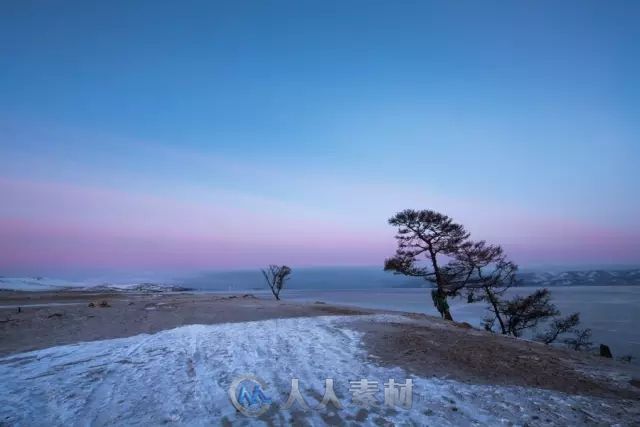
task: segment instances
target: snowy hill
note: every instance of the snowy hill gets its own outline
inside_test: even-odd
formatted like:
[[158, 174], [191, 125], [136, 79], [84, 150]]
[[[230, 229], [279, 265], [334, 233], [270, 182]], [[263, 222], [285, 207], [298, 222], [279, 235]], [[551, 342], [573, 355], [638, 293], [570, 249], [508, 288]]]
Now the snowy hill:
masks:
[[519, 274], [519, 278], [522, 286], [550, 287], [557, 286], [619, 286], [640, 285], [640, 269], [630, 269], [628, 270], [596, 270], [576, 271], [554, 272], [524, 272]]
[[145, 282], [141, 283], [117, 284], [106, 283], [76, 282], [57, 279], [38, 277], [29, 278], [19, 277], [0, 277], [0, 290], [27, 291], [85, 291], [108, 292], [178, 292], [191, 290], [188, 288], [171, 284], [166, 284]]
[[182, 292], [191, 290], [190, 288], [169, 284], [147, 283], [135, 283], [131, 284], [106, 284], [95, 286], [86, 286], [82, 288], [82, 290], [95, 291], [109, 291], [132, 292]]
[[36, 291], [42, 291], [63, 290], [71, 288], [79, 288], [85, 286], [87, 284], [63, 280], [39, 277], [33, 277], [29, 278], [21, 277], [0, 277], [0, 290]]

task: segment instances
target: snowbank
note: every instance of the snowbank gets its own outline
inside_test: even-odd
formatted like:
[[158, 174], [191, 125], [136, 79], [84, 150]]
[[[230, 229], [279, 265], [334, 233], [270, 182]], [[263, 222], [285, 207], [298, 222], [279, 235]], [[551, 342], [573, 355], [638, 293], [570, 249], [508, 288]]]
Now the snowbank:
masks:
[[[0, 424], [33, 426], [72, 425], [218, 425], [228, 421], [234, 424], [265, 424], [287, 425], [301, 417], [316, 425], [355, 421], [359, 424], [376, 425], [380, 423], [446, 425], [496, 425], [510, 422], [564, 425], [630, 423], [640, 415], [637, 403], [565, 395], [561, 393], [526, 388], [473, 385], [438, 379], [412, 377], [398, 368], [387, 368], [376, 365], [360, 346], [360, 334], [348, 328], [349, 317], [316, 317], [272, 320], [218, 325], [191, 325], [150, 335], [74, 344], [0, 358]], [[413, 406], [411, 410], [376, 407], [366, 410], [352, 404], [348, 380], [364, 379], [379, 382], [380, 390], [390, 378], [402, 383], [407, 378], [414, 378]], [[264, 421], [246, 417], [235, 410], [229, 400], [228, 389], [234, 379], [245, 374], [256, 375], [268, 384], [266, 392], [275, 402]], [[344, 407], [335, 413], [310, 409], [307, 413], [279, 410], [277, 404], [287, 401], [292, 378], [298, 378], [301, 392], [311, 408], [316, 407], [323, 395], [325, 378], [333, 378], [337, 395]], [[392, 316], [370, 316], [371, 321], [388, 321]], [[405, 318], [393, 316], [394, 321], [410, 321]], [[382, 390], [375, 396], [382, 404]]]

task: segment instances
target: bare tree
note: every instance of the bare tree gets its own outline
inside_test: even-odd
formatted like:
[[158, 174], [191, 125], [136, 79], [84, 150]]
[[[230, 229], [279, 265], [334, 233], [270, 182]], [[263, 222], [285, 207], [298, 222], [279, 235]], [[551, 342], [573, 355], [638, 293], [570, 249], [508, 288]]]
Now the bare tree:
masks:
[[276, 265], [269, 265], [267, 269], [263, 269], [262, 272], [276, 300], [280, 300], [279, 295], [285, 283], [292, 271], [291, 268], [285, 265], [280, 266]]
[[539, 323], [560, 314], [556, 307], [550, 300], [550, 293], [548, 289], [540, 289], [525, 297], [516, 296], [511, 301], [502, 302], [500, 310], [505, 317], [507, 333], [516, 337], [520, 337], [525, 329], [535, 328]]
[[578, 351], [585, 350], [589, 350], [592, 346], [591, 337], [592, 333], [591, 329], [587, 329], [577, 330], [574, 331], [574, 336], [570, 338], [564, 339], [564, 344], [568, 347], [574, 350]]
[[[580, 322], [579, 313], [574, 313], [565, 317], [558, 317], [560, 313], [551, 301], [551, 295], [548, 289], [542, 289], [524, 297], [517, 296], [509, 300], [502, 299], [504, 292], [516, 281], [512, 274], [515, 272], [509, 262], [502, 259], [497, 262], [490, 274], [479, 273], [476, 279], [472, 280], [468, 287], [469, 302], [482, 301], [488, 302], [490, 314], [483, 319], [485, 330], [492, 331], [497, 321], [502, 334], [520, 337], [526, 329], [535, 329], [539, 324], [544, 323], [553, 318], [543, 333], [534, 338], [549, 345], [563, 335], [573, 333], [575, 337], [562, 340], [566, 345], [577, 350], [590, 347], [590, 330], [580, 330], [576, 328]], [[482, 277], [491, 279], [483, 282]], [[476, 283], [480, 284], [479, 288]]]
[[[483, 241], [475, 242], [467, 241], [461, 247], [455, 262], [450, 263], [449, 267], [457, 270], [457, 275], [464, 275], [466, 271], [471, 273], [465, 280], [465, 287], [469, 302], [484, 301], [488, 303], [489, 315], [484, 318], [484, 325], [486, 330], [492, 330], [497, 321], [502, 334], [510, 334], [519, 337], [525, 329], [535, 328], [539, 323], [546, 322], [551, 316], [558, 316], [559, 312], [551, 302], [550, 291], [542, 290], [525, 297], [515, 297], [509, 301], [502, 299], [505, 293], [516, 281], [517, 266], [507, 258], [500, 246], [487, 244]], [[574, 313], [566, 317], [562, 318], [557, 317], [552, 320], [545, 332], [535, 337], [548, 345], [557, 340], [559, 336], [567, 333], [576, 332], [576, 327], [580, 322], [579, 313]]]
[[[447, 298], [459, 295], [464, 291], [470, 303], [481, 301], [488, 302], [489, 315], [484, 319], [485, 329], [492, 331], [497, 323], [502, 334], [520, 337], [526, 329], [535, 329], [538, 325], [560, 315], [555, 305], [551, 303], [549, 289], [540, 289], [525, 297], [517, 296], [505, 301], [504, 294], [516, 281], [517, 265], [509, 260], [500, 246], [488, 244], [484, 241], [474, 242], [469, 239], [470, 235], [461, 224], [454, 223], [448, 216], [431, 210], [404, 210], [389, 219], [389, 224], [397, 227], [396, 239], [398, 246], [394, 256], [385, 260], [385, 271], [424, 279], [433, 285], [432, 296], [434, 305], [444, 319], [452, 320]], [[549, 329], [538, 338], [547, 343], [554, 342], [562, 333], [577, 332], [575, 328], [579, 322], [579, 315], [575, 313], [563, 319], [554, 319]]]
[[409, 209], [398, 213], [388, 220], [390, 225], [398, 227], [396, 238], [398, 245], [395, 255], [385, 260], [385, 271], [391, 271], [397, 274], [423, 278], [435, 286], [432, 296], [434, 304], [443, 318], [448, 320], [452, 320], [446, 297], [455, 295], [464, 284], [459, 281], [460, 277], [454, 274], [454, 270], [448, 269], [441, 265], [441, 257], [446, 256], [453, 257], [458, 253], [461, 245], [468, 239], [469, 235], [463, 226], [454, 222], [447, 216], [431, 210], [413, 210]]
[[488, 303], [489, 315], [484, 319], [485, 329], [491, 330], [497, 320], [502, 334], [508, 334], [507, 325], [501, 310], [502, 295], [516, 282], [515, 276], [518, 266], [507, 259], [502, 248], [496, 245], [489, 245], [484, 241], [474, 242], [468, 241], [461, 245], [455, 260], [447, 266], [448, 273], [447, 277], [461, 278], [455, 281], [456, 286], [464, 286], [467, 292], [467, 301], [470, 303], [483, 301]]
[[580, 322], [580, 318], [579, 313], [575, 313], [563, 318], [557, 318], [552, 321], [547, 329], [544, 333], [537, 336], [536, 339], [546, 344], [550, 344], [556, 341], [560, 335], [567, 333], [574, 332], [576, 327]]

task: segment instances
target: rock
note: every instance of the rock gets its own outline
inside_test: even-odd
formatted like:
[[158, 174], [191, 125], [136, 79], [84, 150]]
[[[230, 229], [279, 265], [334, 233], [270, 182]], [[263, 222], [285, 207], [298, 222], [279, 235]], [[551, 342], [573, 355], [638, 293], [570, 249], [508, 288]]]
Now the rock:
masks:
[[60, 313], [54, 313], [50, 315], [49, 314], [48, 318], [58, 317], [62, 317], [64, 315]]
[[600, 345], [599, 351], [601, 357], [611, 358], [613, 357], [610, 349], [607, 345], [601, 344]]
[[640, 388], [640, 379], [638, 378], [634, 378], [629, 381], [631, 385], [635, 387]]
[[98, 306], [103, 308], [110, 307], [111, 307], [109, 303], [105, 300], [103, 300], [98, 303], [96, 302], [90, 302], [87, 306], [93, 308]]

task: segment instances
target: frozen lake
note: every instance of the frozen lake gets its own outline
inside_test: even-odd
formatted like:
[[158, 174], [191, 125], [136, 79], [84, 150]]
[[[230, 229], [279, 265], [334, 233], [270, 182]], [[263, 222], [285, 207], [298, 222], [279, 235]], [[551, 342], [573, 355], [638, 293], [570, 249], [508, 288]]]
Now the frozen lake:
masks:
[[[632, 355], [635, 363], [640, 363], [640, 286], [587, 286], [583, 287], [551, 287], [552, 300], [564, 316], [576, 311], [581, 313], [582, 328], [588, 327], [593, 330], [592, 340], [595, 345], [602, 343], [609, 345], [615, 357]], [[282, 295], [284, 299], [306, 300], [374, 308], [424, 313], [432, 315], [438, 315], [432, 303], [429, 289], [407, 289], [335, 290], [285, 290]], [[468, 304], [462, 298], [450, 301], [452, 315], [456, 321], [465, 321], [475, 326], [479, 326], [485, 313], [485, 305], [481, 303]], [[533, 292], [536, 288], [520, 287], [509, 289], [509, 295], [525, 295]]]

